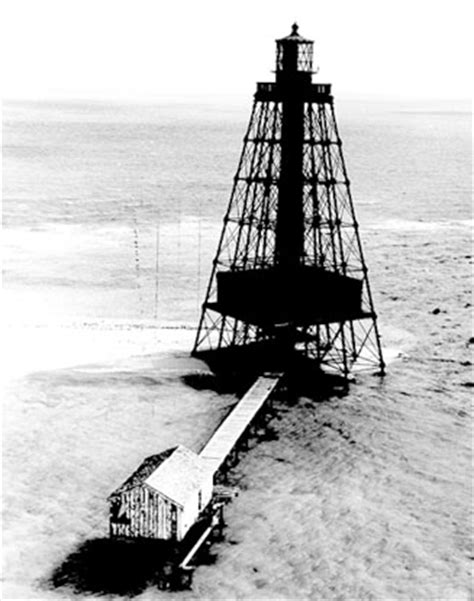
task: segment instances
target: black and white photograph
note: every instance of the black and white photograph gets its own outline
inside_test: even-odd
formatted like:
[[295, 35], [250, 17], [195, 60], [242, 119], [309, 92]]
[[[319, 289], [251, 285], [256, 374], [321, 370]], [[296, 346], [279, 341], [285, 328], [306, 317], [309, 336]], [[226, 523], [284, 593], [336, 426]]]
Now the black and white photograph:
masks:
[[11, 600], [258, 601], [473, 601], [472, 397], [474, 385], [472, 189], [472, 8], [468, 0], [251, 1], [181, 0], [4, 0], [1, 7], [2, 91], [2, 599]]

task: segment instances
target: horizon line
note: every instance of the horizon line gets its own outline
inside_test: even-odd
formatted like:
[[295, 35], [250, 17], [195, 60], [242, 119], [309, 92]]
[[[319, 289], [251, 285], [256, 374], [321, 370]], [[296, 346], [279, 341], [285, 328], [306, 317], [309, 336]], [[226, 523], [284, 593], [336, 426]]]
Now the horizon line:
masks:
[[[213, 92], [203, 93], [188, 92], [184, 93], [167, 93], [156, 95], [142, 95], [138, 96], [128, 95], [115, 95], [73, 94], [67, 95], [62, 94], [40, 95], [36, 96], [30, 95], [6, 95], [1, 97], [1, 103], [19, 103], [23, 102], [34, 103], [62, 102], [67, 103], [76, 103], [129, 104], [153, 104], [163, 102], [169, 102], [184, 103], [192, 101], [198, 101], [212, 104], [214, 100], [241, 101], [247, 101], [253, 98], [253, 94], [249, 95], [245, 92], [235, 92], [231, 93], [221, 92]], [[472, 102], [472, 98], [468, 96], [405, 95], [394, 93], [371, 92], [361, 93], [341, 90], [335, 96], [335, 100], [385, 101], [416, 102], [425, 101], [448, 102]]]

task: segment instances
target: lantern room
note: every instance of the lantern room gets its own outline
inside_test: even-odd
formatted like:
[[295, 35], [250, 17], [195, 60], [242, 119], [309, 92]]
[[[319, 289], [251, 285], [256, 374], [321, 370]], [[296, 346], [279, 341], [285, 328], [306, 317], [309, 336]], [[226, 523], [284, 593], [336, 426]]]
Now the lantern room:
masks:
[[289, 36], [276, 40], [276, 67], [277, 81], [283, 79], [294, 77], [301, 77], [301, 74], [308, 74], [305, 76], [311, 78], [313, 57], [313, 41], [307, 39], [298, 34], [298, 26], [295, 22], [292, 27], [292, 31]]

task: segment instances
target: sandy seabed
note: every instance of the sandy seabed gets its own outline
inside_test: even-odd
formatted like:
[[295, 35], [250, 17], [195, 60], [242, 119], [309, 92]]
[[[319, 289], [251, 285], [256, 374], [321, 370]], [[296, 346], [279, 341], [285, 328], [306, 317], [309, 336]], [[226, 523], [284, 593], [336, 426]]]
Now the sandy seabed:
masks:
[[[22, 148], [11, 136], [15, 169], [10, 174], [10, 211], [19, 213], [3, 234], [6, 267], [4, 332], [3, 599], [307, 599], [325, 601], [375, 600], [465, 601], [472, 598], [472, 377], [470, 170], [467, 167], [467, 136], [452, 131], [444, 115], [423, 117], [418, 113], [391, 116], [386, 131], [377, 120], [355, 122], [349, 156], [361, 157], [355, 179], [364, 186], [355, 197], [386, 356], [390, 361], [387, 376], [360, 375], [344, 397], [333, 396], [319, 402], [301, 397], [291, 406], [280, 402], [268, 437], [252, 447], [233, 471], [232, 480], [241, 492], [227, 509], [225, 540], [212, 546], [210, 560], [196, 569], [192, 591], [166, 593], [148, 586], [131, 565], [115, 564], [107, 554], [108, 510], [106, 498], [146, 456], [181, 443], [197, 451], [238, 398], [229, 392], [188, 386], [189, 376], [208, 372], [204, 364], [188, 356], [220, 226], [219, 212], [211, 199], [212, 219], [193, 213], [160, 226], [159, 318], [150, 323], [139, 314], [153, 316], [156, 228], [148, 212], [125, 215], [116, 223], [117, 198], [124, 198], [123, 179], [128, 177], [133, 192], [141, 181], [141, 192], [159, 196], [155, 179], [177, 185], [170, 207], [181, 195], [180, 163], [197, 175], [185, 197], [200, 183], [197, 172], [181, 156], [209, 157], [196, 198], [221, 195], [220, 183], [209, 187], [209, 177], [221, 173], [225, 191], [236, 157], [228, 155], [229, 167], [216, 167], [227, 146], [239, 148], [224, 127], [222, 145], [201, 153], [200, 137], [190, 136], [186, 128], [177, 136], [174, 116], [171, 133], [174, 145], [181, 139], [188, 155], [147, 126], [124, 145], [122, 131], [112, 127], [112, 140], [121, 153], [108, 152], [105, 166], [99, 160], [104, 150], [98, 142], [90, 143], [89, 131], [102, 138], [102, 129], [87, 125], [84, 145], [79, 122], [66, 129], [57, 155], [37, 153], [38, 120], [27, 130], [27, 169]], [[143, 130], [172, 154], [172, 166], [156, 175], [148, 145], [135, 149], [134, 139], [142, 144]], [[110, 208], [102, 220], [89, 220], [104, 208], [97, 200], [107, 191]], [[69, 169], [74, 151], [80, 154], [79, 168]], [[62, 130], [52, 126], [52, 142]]]
[[[185, 376], [206, 372], [206, 365], [189, 357], [194, 329], [161, 328], [145, 322], [101, 321], [80, 324], [10, 325], [5, 332], [9, 342], [4, 423], [4, 515], [5, 599], [91, 598], [103, 594], [113, 597], [201, 599], [415, 599], [460, 601], [470, 599], [471, 444], [470, 403], [471, 379], [469, 265], [472, 257], [453, 252], [467, 232], [466, 224], [439, 226], [437, 242], [426, 228], [413, 228], [407, 233], [373, 232], [370, 238], [375, 246], [383, 235], [385, 252], [399, 257], [393, 269], [382, 268], [385, 258], [381, 253], [375, 269], [384, 345], [391, 362], [385, 379], [369, 374], [359, 376], [346, 397], [333, 396], [322, 402], [300, 397], [291, 407], [280, 402], [277, 416], [271, 423], [273, 436], [256, 444], [241, 460], [231, 476], [241, 493], [227, 509], [225, 539], [212, 547], [213, 563], [197, 568], [192, 591], [171, 594], [138, 585], [126, 595], [112, 587], [100, 588], [85, 576], [79, 584], [73, 570], [58, 587], [54, 577], [83, 546], [107, 538], [107, 495], [148, 455], [179, 443], [198, 450], [236, 400], [235, 395], [187, 386]], [[105, 559], [94, 555], [95, 569]]]

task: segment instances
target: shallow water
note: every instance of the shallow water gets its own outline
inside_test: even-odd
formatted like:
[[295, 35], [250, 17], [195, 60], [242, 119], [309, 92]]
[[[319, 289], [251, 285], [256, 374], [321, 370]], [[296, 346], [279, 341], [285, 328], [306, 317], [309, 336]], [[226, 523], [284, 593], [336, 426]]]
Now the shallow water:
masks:
[[[55, 589], [50, 578], [78, 546], [107, 536], [107, 495], [147, 456], [179, 442], [198, 450], [236, 397], [186, 386], [183, 377], [206, 369], [188, 355], [250, 107], [158, 106], [16, 103], [4, 106], [4, 301], [7, 308], [4, 423], [4, 598], [72, 598], [75, 583]], [[392, 359], [386, 379], [360, 375], [347, 396], [318, 403], [305, 398], [281, 410], [272, 424], [275, 440], [262, 441], [243, 458], [233, 475], [242, 492], [228, 509], [225, 541], [213, 548], [217, 561], [196, 571], [193, 592], [178, 594], [177, 598], [228, 599], [469, 599], [471, 555], [470, 547], [471, 455], [470, 397], [472, 389], [471, 298], [470, 114], [458, 107], [340, 103], [339, 120], [386, 355]], [[114, 591], [93, 588], [83, 586], [80, 599]], [[158, 599], [164, 594], [145, 588], [137, 598]]]

